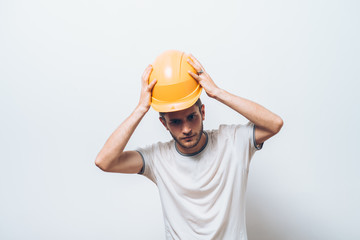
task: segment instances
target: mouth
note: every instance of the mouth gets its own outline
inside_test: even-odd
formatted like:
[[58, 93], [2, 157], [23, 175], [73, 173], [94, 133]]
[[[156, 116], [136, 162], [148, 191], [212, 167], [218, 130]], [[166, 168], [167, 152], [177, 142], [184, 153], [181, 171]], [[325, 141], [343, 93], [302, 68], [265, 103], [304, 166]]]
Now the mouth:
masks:
[[188, 141], [192, 139], [192, 138], [196, 136], [194, 135], [192, 136], [182, 138], [182, 140]]

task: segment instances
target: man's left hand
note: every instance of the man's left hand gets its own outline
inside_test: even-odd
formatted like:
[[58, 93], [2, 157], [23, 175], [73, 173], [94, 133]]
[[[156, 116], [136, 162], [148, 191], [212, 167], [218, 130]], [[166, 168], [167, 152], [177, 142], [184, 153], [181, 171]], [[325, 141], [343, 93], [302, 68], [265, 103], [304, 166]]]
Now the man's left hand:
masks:
[[206, 72], [204, 68], [200, 63], [194, 56], [190, 54], [190, 58], [187, 60], [190, 65], [194, 68], [197, 73], [197, 74], [194, 73], [190, 71], [188, 71], [191, 76], [197, 81], [198, 81], [200, 85], [204, 88], [208, 96], [214, 98], [216, 95], [216, 93], [219, 89], [207, 72]]

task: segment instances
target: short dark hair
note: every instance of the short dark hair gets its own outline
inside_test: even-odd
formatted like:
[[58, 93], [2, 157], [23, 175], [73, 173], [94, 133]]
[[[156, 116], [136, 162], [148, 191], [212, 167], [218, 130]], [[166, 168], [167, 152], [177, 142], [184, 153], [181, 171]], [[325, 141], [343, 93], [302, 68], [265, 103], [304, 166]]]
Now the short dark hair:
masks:
[[[195, 105], [198, 106], [200, 113], [201, 111], [201, 109], [202, 103], [200, 98], [198, 98], [198, 99], [194, 105], [191, 105], [194, 106]], [[160, 117], [163, 118], [165, 117], [163, 116], [167, 113], [165, 112], [159, 112]]]

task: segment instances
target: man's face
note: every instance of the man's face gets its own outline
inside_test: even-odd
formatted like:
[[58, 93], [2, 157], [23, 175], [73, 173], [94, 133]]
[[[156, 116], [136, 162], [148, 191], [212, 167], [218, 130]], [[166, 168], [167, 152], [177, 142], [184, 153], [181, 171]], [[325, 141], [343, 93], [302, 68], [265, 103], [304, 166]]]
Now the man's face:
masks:
[[177, 147], [184, 153], [191, 153], [195, 152], [201, 149], [202, 145], [199, 146], [199, 143], [203, 135], [203, 122], [205, 115], [204, 108], [203, 104], [200, 111], [199, 106], [193, 105], [192, 107], [179, 111], [167, 113], [164, 115], [164, 119], [160, 117], [160, 120], [170, 133], [177, 144]]

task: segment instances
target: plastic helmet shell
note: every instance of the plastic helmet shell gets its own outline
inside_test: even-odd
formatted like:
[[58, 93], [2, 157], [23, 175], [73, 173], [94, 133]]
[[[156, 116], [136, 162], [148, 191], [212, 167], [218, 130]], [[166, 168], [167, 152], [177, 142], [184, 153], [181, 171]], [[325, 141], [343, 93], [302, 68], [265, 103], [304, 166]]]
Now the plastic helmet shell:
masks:
[[195, 69], [187, 62], [189, 55], [183, 52], [175, 50], [167, 50], [156, 58], [152, 65], [153, 69], [149, 79], [149, 83], [156, 78], [157, 82], [153, 89], [151, 105], [153, 109], [159, 112], [170, 112], [182, 110], [191, 107], [197, 101], [201, 94], [202, 89], [201, 85], [187, 72], [190, 71], [196, 73]]

